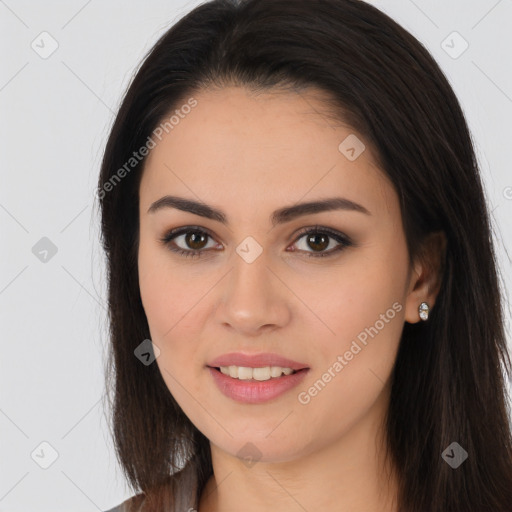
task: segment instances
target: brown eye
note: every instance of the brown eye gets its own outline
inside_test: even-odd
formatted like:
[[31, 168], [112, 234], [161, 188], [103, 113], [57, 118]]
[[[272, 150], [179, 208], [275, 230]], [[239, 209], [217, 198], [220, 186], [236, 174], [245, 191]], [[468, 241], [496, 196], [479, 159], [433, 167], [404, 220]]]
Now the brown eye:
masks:
[[200, 257], [204, 253], [209, 252], [207, 249], [207, 240], [213, 237], [202, 229], [191, 227], [173, 229], [162, 238], [160, 240], [164, 245], [168, 246], [171, 251], [176, 252], [185, 257]]
[[316, 251], [324, 251], [328, 247], [329, 243], [329, 239], [330, 237], [324, 234], [308, 234], [306, 238], [307, 244]]
[[[327, 228], [323, 228], [319, 226], [315, 226], [314, 228], [305, 228], [295, 242], [296, 245], [298, 241], [304, 238], [305, 242], [303, 248], [299, 248], [299, 251], [307, 253], [307, 257], [323, 257], [330, 256], [342, 250], [347, 247], [354, 245], [352, 241], [345, 235]], [[328, 251], [325, 250], [330, 246], [331, 240], [334, 240], [338, 245], [334, 243], [332, 248]], [[312, 248], [312, 251], [307, 250]]]
[[210, 235], [203, 233], [197, 234], [200, 232], [189, 232], [184, 235], [184, 241], [186, 245], [190, 248], [194, 250], [199, 250], [205, 248], [205, 242]]

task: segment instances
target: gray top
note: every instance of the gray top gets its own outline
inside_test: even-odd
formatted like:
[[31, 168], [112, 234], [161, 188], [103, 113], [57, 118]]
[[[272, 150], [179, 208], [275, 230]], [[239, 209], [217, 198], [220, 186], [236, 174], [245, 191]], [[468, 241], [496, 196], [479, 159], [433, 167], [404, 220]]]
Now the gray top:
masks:
[[[191, 466], [188, 464], [176, 474], [179, 475], [179, 481], [178, 490], [175, 497], [175, 505], [173, 509], [165, 512], [188, 512], [197, 511], [199, 505], [196, 499], [197, 482], [196, 475], [191, 471]], [[104, 512], [127, 512], [128, 510], [127, 506], [130, 501], [140, 501], [140, 506], [136, 510], [136, 512], [144, 512], [144, 500], [143, 493], [131, 497], [124, 501], [120, 504]]]

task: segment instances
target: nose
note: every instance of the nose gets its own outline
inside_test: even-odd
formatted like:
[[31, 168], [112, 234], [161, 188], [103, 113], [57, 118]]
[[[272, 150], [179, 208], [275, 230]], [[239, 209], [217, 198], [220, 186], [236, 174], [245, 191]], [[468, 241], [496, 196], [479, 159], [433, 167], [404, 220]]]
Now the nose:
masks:
[[283, 278], [278, 276], [278, 272], [270, 268], [268, 259], [264, 252], [254, 261], [249, 263], [237, 255], [234, 255], [234, 261], [232, 269], [225, 278], [219, 302], [216, 311], [217, 321], [246, 337], [257, 336], [263, 332], [269, 332], [286, 325], [291, 319], [290, 303], [293, 294], [283, 283]]

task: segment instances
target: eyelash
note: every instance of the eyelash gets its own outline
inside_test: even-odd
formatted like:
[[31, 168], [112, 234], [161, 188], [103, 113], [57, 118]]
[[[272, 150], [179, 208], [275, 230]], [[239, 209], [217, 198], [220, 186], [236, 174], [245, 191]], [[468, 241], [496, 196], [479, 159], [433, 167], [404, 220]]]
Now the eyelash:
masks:
[[[343, 234], [326, 227], [317, 226], [305, 228], [298, 234], [293, 243], [294, 244], [298, 242], [303, 236], [311, 234], [322, 234], [327, 235], [337, 241], [341, 245], [329, 251], [321, 253], [311, 253], [306, 251], [307, 256], [312, 258], [327, 257], [332, 256], [346, 248], [354, 245], [350, 238]], [[194, 226], [189, 226], [178, 228], [168, 231], [159, 241], [168, 247], [168, 249], [184, 257], [200, 258], [206, 250], [186, 250], [179, 248], [173, 247], [171, 243], [173, 239], [180, 235], [189, 233], [204, 234], [213, 239], [213, 236], [206, 230], [202, 228]]]

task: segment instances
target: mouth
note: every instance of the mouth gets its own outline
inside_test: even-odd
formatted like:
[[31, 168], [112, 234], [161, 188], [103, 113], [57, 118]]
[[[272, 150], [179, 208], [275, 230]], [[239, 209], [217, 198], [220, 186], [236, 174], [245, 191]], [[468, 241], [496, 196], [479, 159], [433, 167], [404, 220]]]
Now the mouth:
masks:
[[303, 381], [310, 369], [306, 364], [288, 358], [276, 353], [260, 353], [232, 352], [220, 356], [213, 360], [208, 361], [205, 367], [209, 372], [218, 389], [227, 397], [237, 402], [248, 404], [260, 404], [271, 401], [285, 395]]
[[219, 391], [227, 397], [242, 404], [261, 404], [270, 402], [286, 395], [303, 381], [310, 368], [292, 369], [288, 367], [240, 367], [232, 365], [228, 367], [220, 366], [205, 366], [211, 376]]

